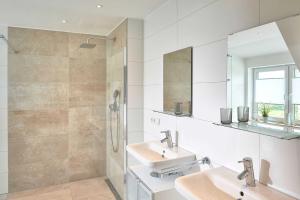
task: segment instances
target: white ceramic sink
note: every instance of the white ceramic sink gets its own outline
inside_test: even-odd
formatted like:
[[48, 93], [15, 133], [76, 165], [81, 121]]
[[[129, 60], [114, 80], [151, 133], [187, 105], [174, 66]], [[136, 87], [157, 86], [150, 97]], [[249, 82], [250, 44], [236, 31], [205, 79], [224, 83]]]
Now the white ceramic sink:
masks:
[[246, 188], [242, 185], [246, 182], [237, 180], [237, 173], [223, 167], [221, 167], [181, 177], [176, 179], [175, 184], [176, 190], [184, 197], [189, 200], [254, 200], [295, 200], [295, 199], [281, 193], [263, 185], [258, 183], [256, 187], [250, 187]]
[[168, 148], [166, 144], [161, 144], [160, 141], [152, 141], [154, 142], [149, 142], [133, 144], [127, 145], [127, 152], [130, 154], [144, 165], [153, 168], [160, 169], [183, 163], [186, 162], [192, 161], [196, 159], [196, 155], [182, 148], [178, 147]]

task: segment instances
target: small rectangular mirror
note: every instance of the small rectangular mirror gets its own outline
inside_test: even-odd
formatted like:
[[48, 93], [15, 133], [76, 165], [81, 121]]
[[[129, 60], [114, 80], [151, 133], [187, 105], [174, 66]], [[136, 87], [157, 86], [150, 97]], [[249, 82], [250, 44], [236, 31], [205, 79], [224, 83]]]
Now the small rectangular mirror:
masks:
[[165, 54], [163, 60], [163, 98], [164, 96], [163, 109], [164, 113], [168, 113], [173, 114], [180, 116], [192, 116], [192, 48], [190, 47], [188, 48], [182, 49], [171, 53]]

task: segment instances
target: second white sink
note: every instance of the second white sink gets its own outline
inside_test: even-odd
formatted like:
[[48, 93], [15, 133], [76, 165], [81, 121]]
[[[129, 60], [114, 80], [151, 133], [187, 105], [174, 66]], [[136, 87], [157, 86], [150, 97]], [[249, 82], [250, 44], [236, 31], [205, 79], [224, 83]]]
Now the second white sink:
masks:
[[245, 200], [296, 200], [281, 193], [263, 185], [258, 182], [256, 187], [249, 187], [247, 188], [243, 187], [244, 181], [239, 181], [237, 178], [237, 173], [223, 167], [213, 169], [177, 178], [175, 182], [175, 186], [178, 192], [188, 200], [234, 200], [238, 199]]
[[127, 152], [130, 154], [144, 165], [153, 168], [160, 169], [180, 164], [186, 162], [193, 161], [196, 159], [196, 155], [190, 152], [179, 147], [168, 148], [165, 144], [162, 144], [158, 141], [152, 141], [154, 142], [149, 142], [133, 144], [127, 145]]

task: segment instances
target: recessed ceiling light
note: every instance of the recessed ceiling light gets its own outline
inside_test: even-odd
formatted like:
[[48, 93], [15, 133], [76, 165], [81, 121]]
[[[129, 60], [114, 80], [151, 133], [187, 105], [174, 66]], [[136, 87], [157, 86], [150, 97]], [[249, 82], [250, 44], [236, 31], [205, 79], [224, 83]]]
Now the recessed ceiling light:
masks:
[[67, 23], [67, 20], [62, 20], [63, 25], [64, 24]]
[[104, 7], [102, 6], [104, 5], [100, 5], [100, 4], [95, 7], [100, 8]]

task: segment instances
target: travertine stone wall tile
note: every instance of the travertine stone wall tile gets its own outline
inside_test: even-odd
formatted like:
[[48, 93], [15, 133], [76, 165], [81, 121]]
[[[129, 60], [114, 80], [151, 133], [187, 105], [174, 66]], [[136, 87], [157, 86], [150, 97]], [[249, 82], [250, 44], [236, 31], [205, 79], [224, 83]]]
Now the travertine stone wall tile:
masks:
[[[106, 41], [97, 36], [20, 28], [9, 28], [9, 39], [18, 53], [9, 52], [8, 61], [8, 99], [9, 104], [8, 125], [9, 139], [8, 143], [9, 153], [9, 191], [13, 192], [31, 189], [105, 175], [106, 169], [106, 48]], [[89, 41], [98, 45], [92, 49], [85, 49], [79, 48], [82, 43], [86, 42], [87, 38], [96, 38]]]

